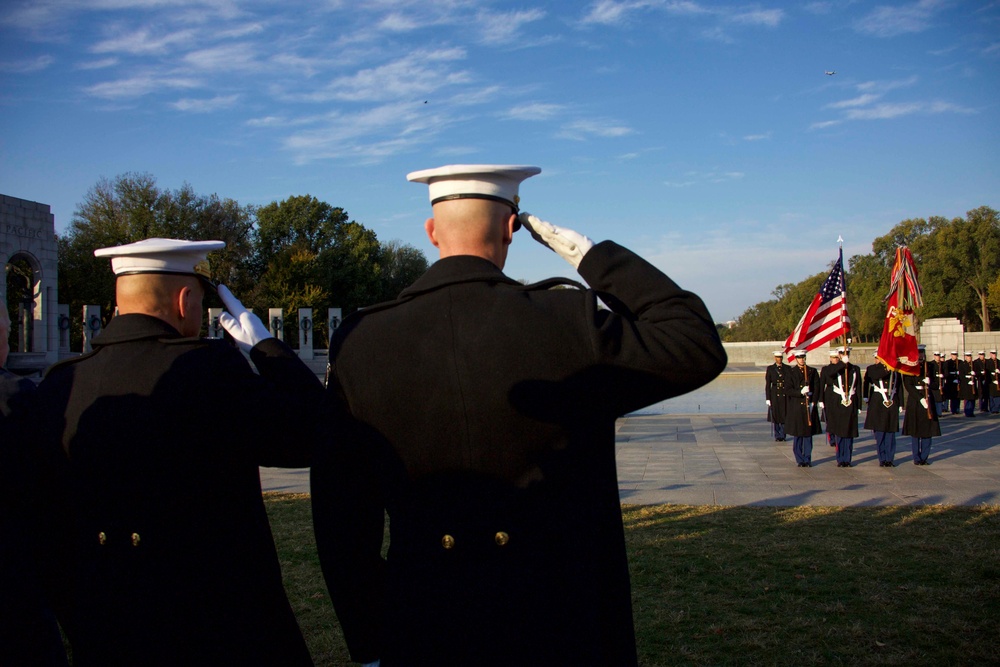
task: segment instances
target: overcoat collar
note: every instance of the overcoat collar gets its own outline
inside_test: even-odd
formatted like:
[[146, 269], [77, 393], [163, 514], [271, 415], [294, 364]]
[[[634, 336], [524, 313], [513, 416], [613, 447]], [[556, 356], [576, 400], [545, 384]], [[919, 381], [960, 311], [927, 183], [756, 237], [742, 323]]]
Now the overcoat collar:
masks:
[[142, 314], [126, 314], [115, 316], [104, 330], [96, 336], [92, 344], [95, 347], [146, 339], [177, 339], [182, 338], [181, 334], [171, 325], [156, 317]]
[[498, 267], [488, 260], [477, 256], [461, 255], [443, 258], [436, 262], [419, 278], [410, 286], [402, 291], [399, 298], [403, 299], [450, 285], [461, 283], [474, 282], [506, 283], [514, 285], [521, 284], [506, 276]]

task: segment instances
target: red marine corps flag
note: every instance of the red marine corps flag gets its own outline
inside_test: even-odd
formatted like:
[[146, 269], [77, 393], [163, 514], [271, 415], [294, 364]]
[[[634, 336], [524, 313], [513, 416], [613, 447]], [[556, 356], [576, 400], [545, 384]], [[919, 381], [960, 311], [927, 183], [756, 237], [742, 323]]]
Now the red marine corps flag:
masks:
[[892, 272], [892, 280], [889, 293], [886, 298], [887, 312], [876, 356], [886, 367], [904, 374], [916, 376], [920, 374], [918, 358], [918, 344], [915, 333], [914, 310], [923, 305], [921, 289], [917, 280], [917, 271], [911, 254], [907, 246], [897, 247], [895, 263]]
[[842, 248], [838, 261], [794, 330], [785, 342], [784, 351], [790, 362], [795, 351], [808, 351], [825, 344], [842, 334], [846, 336], [850, 329], [850, 320], [847, 313], [846, 302], [846, 286], [843, 265]]

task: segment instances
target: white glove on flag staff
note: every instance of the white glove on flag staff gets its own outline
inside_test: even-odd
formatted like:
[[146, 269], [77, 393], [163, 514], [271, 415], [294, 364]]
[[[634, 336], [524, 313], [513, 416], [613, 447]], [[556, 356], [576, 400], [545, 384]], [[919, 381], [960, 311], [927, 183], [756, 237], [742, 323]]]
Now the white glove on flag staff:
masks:
[[220, 297], [227, 311], [222, 313], [219, 318], [219, 322], [223, 327], [234, 339], [241, 350], [248, 352], [257, 344], [263, 340], [273, 337], [269, 330], [256, 315], [246, 309], [240, 301], [225, 286], [220, 284], [217, 289]]
[[528, 229], [535, 240], [550, 248], [577, 269], [584, 256], [594, 244], [589, 238], [572, 230], [554, 225], [528, 213], [521, 213], [517, 219]]

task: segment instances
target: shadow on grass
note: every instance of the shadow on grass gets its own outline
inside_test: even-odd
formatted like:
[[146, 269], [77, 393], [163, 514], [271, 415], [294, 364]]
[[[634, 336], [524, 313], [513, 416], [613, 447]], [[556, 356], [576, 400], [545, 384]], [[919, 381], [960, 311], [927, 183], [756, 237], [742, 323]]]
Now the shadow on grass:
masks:
[[[642, 666], [711, 665], [997, 665], [1000, 643], [1000, 507], [897, 506], [838, 508], [800, 507], [626, 506], [623, 512], [631, 572], [638, 649]], [[264, 494], [289, 597], [317, 666], [351, 665], [321, 574], [313, 538], [308, 495]]]

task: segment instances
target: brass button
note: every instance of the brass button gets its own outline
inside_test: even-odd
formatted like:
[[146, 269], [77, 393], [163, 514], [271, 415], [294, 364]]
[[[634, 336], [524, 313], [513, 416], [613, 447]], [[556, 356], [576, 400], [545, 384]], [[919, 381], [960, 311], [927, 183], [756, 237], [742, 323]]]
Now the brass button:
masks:
[[509, 534], [503, 531], [498, 531], [495, 535], [495, 541], [498, 546], [505, 546], [509, 541]]
[[141, 540], [140, 535], [137, 533], [133, 532], [131, 535], [131, 539], [132, 545], [133, 547], [137, 547], [139, 544]]
[[98, 533], [98, 541], [101, 546], [105, 545], [107, 540], [106, 533], [102, 531]]
[[447, 534], [442, 537], [441, 542], [442, 547], [446, 550], [454, 549], [455, 543], [455, 539], [450, 535]]

